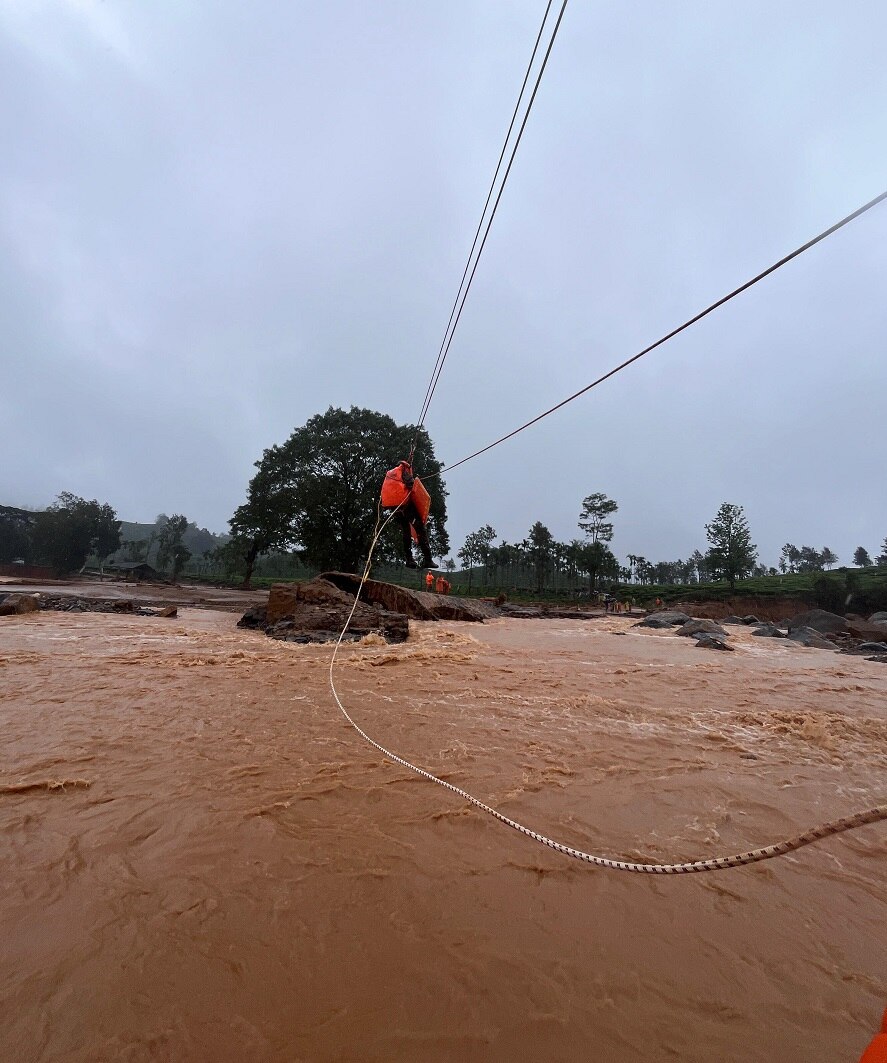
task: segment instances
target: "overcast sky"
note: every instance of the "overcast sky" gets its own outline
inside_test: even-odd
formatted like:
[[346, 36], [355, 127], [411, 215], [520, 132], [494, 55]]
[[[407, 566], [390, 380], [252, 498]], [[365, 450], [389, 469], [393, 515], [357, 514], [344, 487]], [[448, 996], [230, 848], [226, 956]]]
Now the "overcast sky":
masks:
[[[0, 504], [43, 506], [64, 490], [110, 502], [127, 521], [178, 511], [213, 531], [225, 531], [262, 451], [329, 406], [362, 406], [415, 422], [545, 2], [274, 2], [151, 0], [0, 0]], [[887, 187], [887, 7], [880, 2], [608, 5], [571, 0], [427, 421], [440, 458], [450, 464], [565, 397]], [[576, 524], [583, 496], [601, 490], [619, 502], [614, 552], [668, 561], [705, 547], [704, 527], [724, 500], [744, 506], [763, 560], [774, 565], [783, 542], [831, 547], [846, 564], [859, 544], [874, 552], [887, 534], [887, 203], [603, 386], [447, 478], [452, 548], [484, 523], [512, 542], [541, 519], [561, 541], [582, 536]]]

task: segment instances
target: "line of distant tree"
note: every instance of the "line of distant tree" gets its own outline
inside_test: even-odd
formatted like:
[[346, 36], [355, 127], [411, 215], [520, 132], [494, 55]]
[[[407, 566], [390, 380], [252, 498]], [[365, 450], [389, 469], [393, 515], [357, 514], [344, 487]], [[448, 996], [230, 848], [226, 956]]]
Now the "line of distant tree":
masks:
[[[777, 574], [821, 572], [834, 566], [839, 559], [829, 548], [796, 547], [786, 543], [777, 568], [761, 565], [742, 506], [724, 502], [711, 523], [705, 526], [709, 547], [705, 554], [697, 549], [685, 560], [650, 562], [643, 556], [628, 554], [624, 565], [617, 560], [608, 544], [612, 541], [614, 526], [607, 518], [619, 510], [616, 503], [600, 492], [584, 499], [578, 524], [586, 533], [585, 541], [558, 542], [546, 526], [537, 521], [522, 542], [494, 544], [497, 532], [488, 524], [469, 534], [457, 555], [468, 573], [467, 587], [471, 590], [475, 568], [484, 586], [509, 585], [520, 581], [524, 571], [531, 570], [537, 593], [546, 587], [577, 585], [585, 580], [591, 593], [607, 584], [666, 585], [689, 585], [726, 579], [733, 590], [736, 580]], [[875, 562], [861, 546], [854, 553], [854, 564], [862, 568], [876, 564], [887, 567], [887, 537]]]
[[129, 524], [120, 520], [112, 506], [64, 492], [43, 512], [0, 506], [0, 563], [21, 562], [49, 567], [58, 575], [81, 571], [89, 562], [100, 568], [119, 562], [145, 563], [168, 575], [175, 581], [198, 550], [204, 558], [211, 558], [228, 537], [217, 537], [189, 522], [185, 516], [160, 514], [152, 525]]

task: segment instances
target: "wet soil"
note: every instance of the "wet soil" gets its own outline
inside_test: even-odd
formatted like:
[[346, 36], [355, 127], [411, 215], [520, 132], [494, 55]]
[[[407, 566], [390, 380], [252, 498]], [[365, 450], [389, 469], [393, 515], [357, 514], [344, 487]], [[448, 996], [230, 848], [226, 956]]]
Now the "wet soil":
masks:
[[[345, 723], [326, 685], [330, 647], [289, 645], [236, 629], [232, 613], [182, 608], [177, 619], [49, 612], [10, 618], [0, 627], [0, 881], [0, 1036], [5, 1058], [32, 1062], [102, 1060], [324, 1061], [662, 1059], [814, 1063], [857, 1058], [876, 1027], [887, 996], [887, 830], [876, 824], [769, 863], [715, 874], [664, 879], [608, 872], [570, 861], [491, 820], [456, 797], [386, 760]], [[409, 642], [344, 646], [334, 679], [346, 708], [376, 740], [542, 832], [591, 852], [668, 861], [743, 851], [884, 800], [887, 783], [887, 670], [867, 661], [730, 631], [737, 652], [714, 656], [672, 633], [632, 629], [632, 621], [610, 616], [595, 622], [501, 620], [479, 625], [412, 622]]]

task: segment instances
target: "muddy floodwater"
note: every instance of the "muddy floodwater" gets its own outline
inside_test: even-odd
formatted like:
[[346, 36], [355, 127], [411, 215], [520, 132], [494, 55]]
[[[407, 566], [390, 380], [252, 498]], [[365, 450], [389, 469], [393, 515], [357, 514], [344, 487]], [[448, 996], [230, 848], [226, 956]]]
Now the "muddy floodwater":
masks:
[[[578, 1061], [855, 1061], [871, 1037], [887, 1000], [887, 825], [872, 825], [762, 864], [711, 874], [662, 878], [600, 870], [553, 853], [385, 758], [347, 725], [326, 685], [330, 648], [288, 645], [236, 629], [233, 614], [184, 608], [176, 620], [88, 614], [43, 613], [0, 619], [0, 1058], [21, 1063], [60, 1061]], [[615, 617], [586, 622], [501, 620], [482, 625], [415, 624], [406, 644], [346, 646], [334, 676], [345, 707], [373, 738], [543, 833], [589, 852], [675, 862], [746, 851], [887, 798], [887, 666], [731, 630], [734, 654], [696, 649], [693, 640], [632, 628], [630, 620]]]

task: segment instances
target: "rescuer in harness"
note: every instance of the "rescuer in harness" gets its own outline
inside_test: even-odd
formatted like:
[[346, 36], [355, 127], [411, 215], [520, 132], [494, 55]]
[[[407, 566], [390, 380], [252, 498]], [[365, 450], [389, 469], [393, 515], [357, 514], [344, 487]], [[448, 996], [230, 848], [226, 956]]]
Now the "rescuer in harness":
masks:
[[410, 463], [402, 460], [397, 466], [386, 473], [381, 492], [382, 507], [397, 508], [396, 517], [401, 526], [403, 538], [403, 551], [408, 568], [418, 567], [413, 557], [411, 539], [416, 541], [422, 554], [423, 567], [433, 568], [433, 560], [428, 542], [426, 524], [430, 508], [430, 496], [419, 478], [414, 476]]

